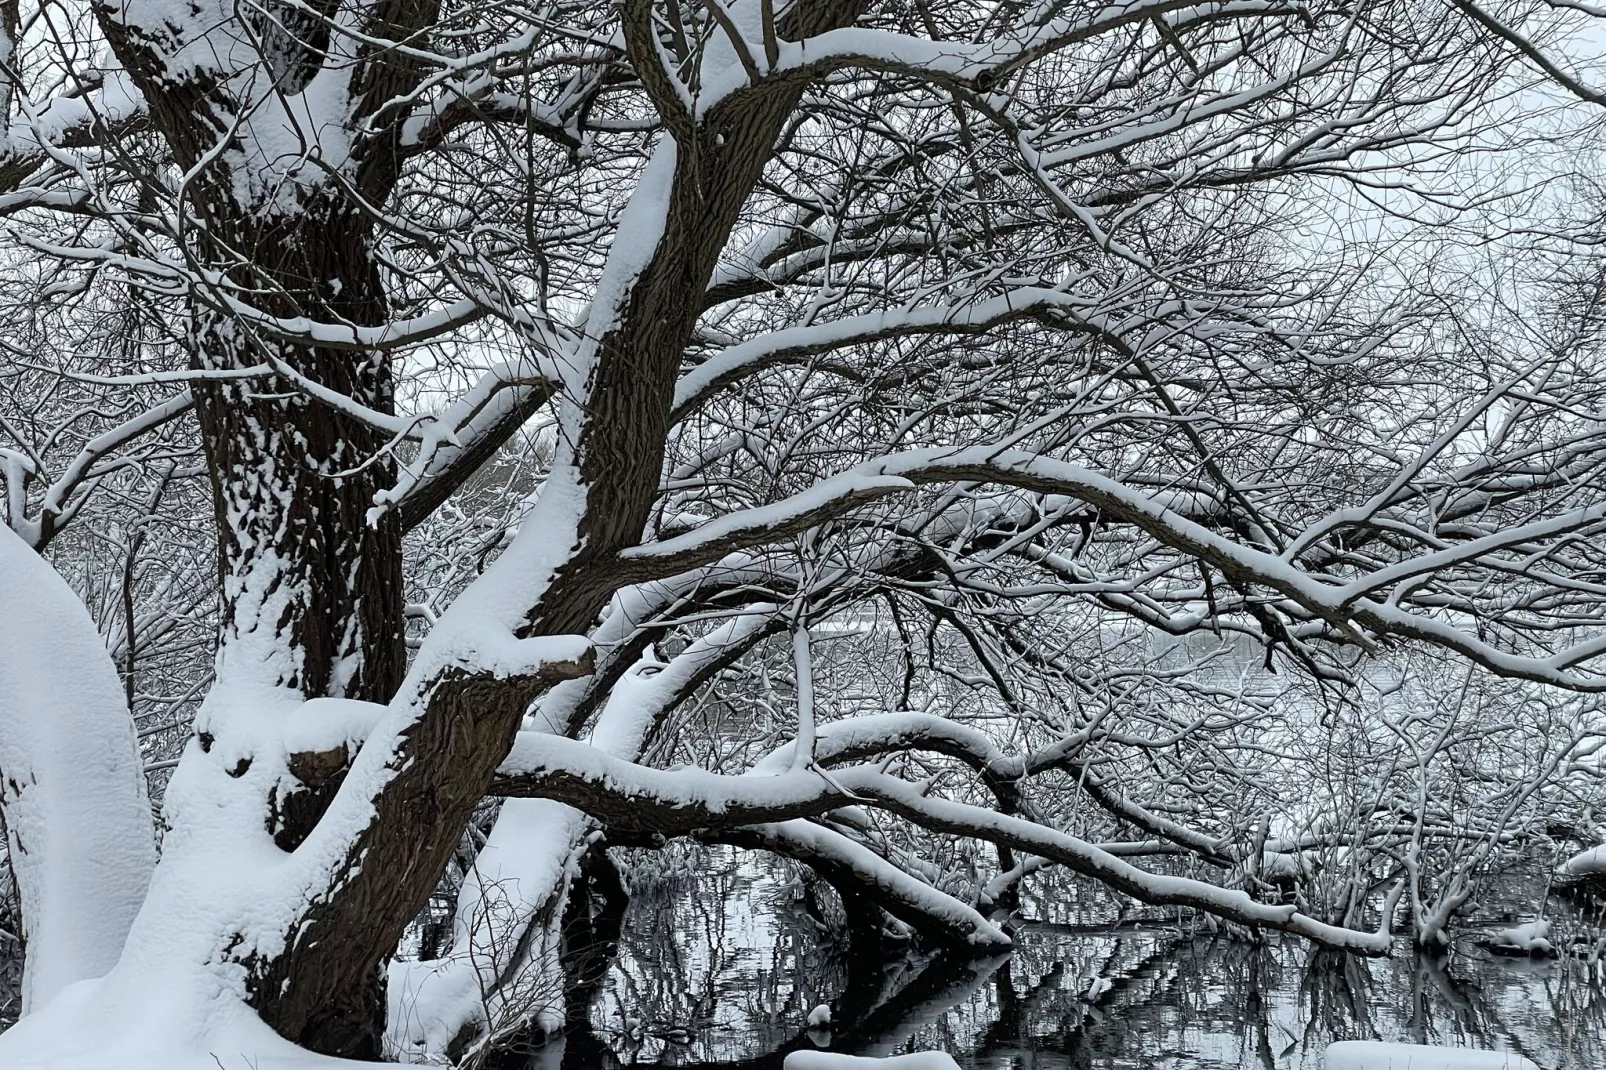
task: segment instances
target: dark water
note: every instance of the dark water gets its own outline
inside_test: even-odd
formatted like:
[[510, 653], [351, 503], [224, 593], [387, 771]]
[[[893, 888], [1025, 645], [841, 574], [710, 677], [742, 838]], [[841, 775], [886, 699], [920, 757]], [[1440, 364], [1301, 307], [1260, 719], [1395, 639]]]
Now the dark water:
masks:
[[[790, 869], [711, 849], [680, 857], [670, 868], [636, 869], [615, 959], [602, 978], [585, 1023], [520, 1063], [531, 1070], [586, 1070], [662, 1066], [778, 1070], [786, 1051], [817, 1045], [869, 1056], [940, 1048], [971, 1070], [1318, 1070], [1323, 1051], [1332, 1040], [1378, 1039], [1517, 1051], [1547, 1070], [1606, 1070], [1606, 963], [1579, 955], [1529, 961], [1497, 957], [1477, 945], [1478, 935], [1531, 917], [1542, 901], [1559, 945], [1582, 941], [1606, 948], [1606, 926], [1599, 911], [1545, 895], [1544, 881], [1508, 877], [1491, 881], [1448, 954], [1371, 960], [1316, 950], [1303, 941], [1275, 937], [1256, 945], [1153, 914], [1130, 917], [1113, 897], [1082, 884], [1044, 885], [1022, 907], [1014, 954], [981, 961], [952, 961], [893, 949], [873, 958], [852, 955], [828, 899]], [[803, 1028], [811, 1007], [830, 1004], [836, 1029], [828, 1036]], [[0, 969], [0, 1015], [16, 1012], [15, 969]], [[2, 954], [0, 967], [21, 965]]]
[[[1272, 938], [1257, 945], [1155, 915], [1124, 919], [1111, 897], [1076, 885], [1045, 889], [1025, 905], [1013, 955], [966, 963], [894, 952], [867, 963], [851, 955], [818, 898], [795, 873], [708, 851], [652, 877], [637, 871], [617, 955], [584, 1025], [531, 1061], [546, 1070], [631, 1066], [779, 1067], [785, 1051], [816, 1045], [869, 1056], [941, 1048], [969, 1069], [1319, 1070], [1324, 1046], [1338, 1039], [1379, 1039], [1500, 1049], [1522, 1053], [1547, 1070], [1606, 1069], [1606, 999], [1601, 965], [1580, 954], [1535, 961], [1500, 958], [1477, 946], [1478, 933], [1527, 919], [1542, 901], [1560, 943], [1601, 938], [1600, 916], [1544, 894], [1543, 881], [1503, 878], [1492, 882], [1449, 953], [1368, 960], [1317, 950], [1297, 939]], [[810, 1038], [803, 1025], [811, 1007], [830, 1004], [836, 1030]]]

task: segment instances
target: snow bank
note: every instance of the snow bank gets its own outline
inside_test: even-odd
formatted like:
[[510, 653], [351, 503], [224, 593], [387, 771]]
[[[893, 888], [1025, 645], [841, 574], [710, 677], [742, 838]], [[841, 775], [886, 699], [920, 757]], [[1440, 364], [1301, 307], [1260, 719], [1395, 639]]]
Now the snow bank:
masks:
[[561, 803], [543, 799], [508, 799], [463, 885], [457, 903], [451, 950], [445, 958], [429, 961], [396, 960], [389, 965], [387, 1045], [408, 1062], [422, 1062], [443, 1054], [465, 1026], [474, 1026], [478, 1034], [527, 1020], [550, 1032], [562, 1027], [563, 1006], [561, 940], [567, 881], [593, 822], [584, 814]]
[[783, 1064], [784, 1070], [958, 1070], [958, 1064], [948, 1055], [941, 1052], [923, 1052], [880, 1058], [864, 1057], [817, 1051], [796, 1051], [786, 1057]]
[[73, 982], [105, 974], [115, 964], [146, 891], [155, 859], [154, 833], [134, 727], [116, 670], [82, 602], [52, 568], [6, 526], [0, 524], [0, 811], [5, 817], [11, 862], [21, 896], [27, 942], [21, 1011], [28, 1015]]
[[1519, 1055], [1504, 1052], [1368, 1041], [1347, 1041], [1332, 1044], [1325, 1051], [1323, 1070], [1539, 1070], [1535, 1063]]
[[419, 1064], [443, 1053], [465, 1024], [476, 1023], [482, 1028], [487, 1028], [486, 977], [462, 956], [431, 961], [397, 960], [388, 965], [386, 1041], [388, 1051], [409, 1062]]
[[[212, 998], [178, 978], [148, 978], [143, 992], [134, 986], [96, 979], [72, 985], [47, 1006], [0, 1035], [0, 1065], [7, 1070], [375, 1070], [400, 1064], [347, 1061], [311, 1053], [276, 1035], [244, 1002], [213, 991]], [[193, 1020], [179, 1022], [169, 1005], [178, 1008], [178, 1017], [193, 1011]], [[166, 991], [169, 979], [180, 992]], [[204, 1037], [193, 1035], [197, 1027]]]

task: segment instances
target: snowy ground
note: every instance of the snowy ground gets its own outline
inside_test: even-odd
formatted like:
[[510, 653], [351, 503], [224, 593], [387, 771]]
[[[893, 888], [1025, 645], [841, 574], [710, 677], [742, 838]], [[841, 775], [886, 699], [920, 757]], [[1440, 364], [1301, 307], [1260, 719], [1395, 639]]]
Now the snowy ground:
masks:
[[137, 999], [113, 977], [74, 984], [41, 1010], [26, 1017], [0, 1037], [0, 1065], [7, 1070], [355, 1070], [385, 1065], [355, 1062], [314, 1055], [280, 1038], [243, 1003], [218, 993], [211, 1000], [187, 1000], [179, 992], [167, 1007], [158, 1006], [159, 999]]

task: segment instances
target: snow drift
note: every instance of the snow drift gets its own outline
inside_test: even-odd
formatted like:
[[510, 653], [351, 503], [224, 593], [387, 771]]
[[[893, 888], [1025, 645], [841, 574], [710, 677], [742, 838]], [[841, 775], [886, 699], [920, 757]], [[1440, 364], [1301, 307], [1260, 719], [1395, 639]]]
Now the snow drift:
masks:
[[0, 812], [4, 817], [10, 861], [21, 897], [26, 950], [22, 1008], [24, 1015], [44, 1004], [72, 982], [105, 974], [116, 963], [131, 923], [143, 899], [155, 859], [153, 827], [135, 733], [116, 670], [85, 607], [59, 575], [9, 528], [0, 524]]

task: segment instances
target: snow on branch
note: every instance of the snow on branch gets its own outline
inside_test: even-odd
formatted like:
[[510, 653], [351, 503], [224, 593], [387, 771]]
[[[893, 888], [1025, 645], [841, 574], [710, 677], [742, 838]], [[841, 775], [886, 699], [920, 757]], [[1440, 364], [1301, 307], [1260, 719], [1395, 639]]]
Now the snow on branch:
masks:
[[1241, 924], [1289, 931], [1329, 946], [1373, 954], [1388, 954], [1393, 942], [1386, 927], [1371, 933], [1334, 926], [1301, 914], [1295, 907], [1262, 904], [1243, 893], [1187, 878], [1149, 873], [1090, 843], [1035, 822], [972, 805], [933, 798], [907, 782], [867, 765], [835, 770], [828, 778], [801, 769], [771, 776], [728, 776], [691, 768], [660, 770], [616, 759], [586, 744], [544, 734], [523, 733], [502, 765], [492, 791], [507, 796], [557, 799], [592, 815], [607, 826], [662, 835], [687, 835], [701, 829], [738, 827], [807, 818], [856, 803], [890, 811], [928, 830], [1007, 845], [1051, 860], [1150, 904], [1192, 907]]
[[724, 52], [745, 62], [727, 62], [710, 71], [705, 63], [704, 81], [696, 100], [699, 117], [729, 95], [769, 79], [804, 74], [816, 78], [847, 67], [873, 70], [956, 86], [984, 89], [996, 84], [1011, 72], [1084, 41], [1121, 28], [1152, 20], [1179, 23], [1240, 18], [1289, 17], [1305, 13], [1302, 6], [1270, 0], [1238, 0], [1201, 4], [1191, 0], [1129, 0], [1087, 10], [1080, 8], [1036, 24], [1014, 27], [985, 42], [945, 41], [859, 27], [834, 29], [795, 42], [779, 41], [766, 48], [766, 43], [749, 35], [754, 27], [726, 20]]
[[1491, 567], [1506, 567], [1491, 560], [1496, 551], [1518, 548], [1541, 536], [1568, 536], [1598, 530], [1606, 519], [1606, 506], [1595, 505], [1491, 535], [1463, 547], [1428, 554], [1379, 571], [1377, 582], [1310, 573], [1288, 557], [1237, 541], [1173, 509], [1167, 495], [1145, 492], [1089, 468], [1006, 445], [954, 448], [934, 447], [885, 456], [823, 480], [808, 490], [776, 503], [726, 515], [676, 537], [626, 550], [621, 556], [628, 566], [651, 575], [665, 575], [711, 562], [726, 553], [771, 541], [845, 514], [867, 500], [923, 485], [946, 483], [1001, 483], [1043, 494], [1067, 495], [1095, 507], [1105, 516], [1136, 526], [1162, 545], [1219, 570], [1236, 586], [1268, 588], [1287, 599], [1294, 608], [1364, 646], [1371, 643], [1358, 629], [1364, 628], [1375, 636], [1409, 638], [1450, 649], [1498, 673], [1586, 692], [1606, 692], [1606, 675], [1569, 671], [1606, 652], [1606, 636], [1591, 636], [1546, 657], [1505, 651], [1462, 629], [1444, 616], [1404, 609], [1398, 592], [1382, 602], [1366, 596], [1374, 587], [1471, 561]]
[[375, 503], [378, 510], [399, 509], [404, 529], [416, 526], [515, 435], [528, 419], [559, 391], [562, 380], [559, 371], [548, 361], [525, 358], [502, 363], [488, 371], [453, 403], [435, 414], [434, 421], [451, 435], [432, 438], [400, 472], [393, 487], [381, 493]]
[[[816, 763], [824, 765], [864, 762], [902, 750], [923, 750], [959, 759], [982, 776], [996, 795], [1016, 806], [1020, 802], [1015, 783], [1068, 764], [1067, 754], [1076, 746], [1087, 743], [1087, 734], [1079, 733], [1026, 755], [1008, 755], [984, 733], [964, 723], [922, 712], [893, 712], [845, 718], [819, 726], [814, 747]], [[1075, 768], [1078, 785], [1114, 816], [1216, 864], [1230, 864], [1219, 841], [1125, 799], [1084, 768]], [[772, 775], [790, 768], [796, 743], [787, 743], [754, 765], [754, 774]]]
[[770, 851], [808, 864], [839, 888], [862, 893], [894, 917], [941, 943], [958, 947], [968, 953], [1011, 947], [1011, 937], [973, 907], [929, 885], [862, 844], [810, 820], [795, 820], [733, 828], [714, 828], [697, 833], [700, 840]]
[[83, 507], [108, 465], [117, 466], [118, 462], [107, 460], [113, 453], [190, 411], [194, 403], [188, 390], [184, 390], [90, 438], [45, 489], [36, 519], [28, 516], [27, 482], [42, 475], [36, 465], [0, 464], [0, 479], [6, 486], [6, 524], [36, 551], [42, 551]]
[[866, 502], [914, 488], [913, 482], [899, 475], [873, 473], [866, 469], [846, 473], [823, 481], [803, 493], [773, 505], [757, 507], [708, 522], [682, 536], [625, 550], [619, 556], [627, 569], [649, 565], [651, 572], [643, 579], [670, 575], [716, 561], [735, 550], [772, 541], [807, 530]]
[[999, 296], [948, 305], [869, 313], [811, 325], [784, 328], [725, 349], [684, 375], [677, 385], [674, 406], [677, 416], [692, 408], [715, 391], [761, 369], [784, 363], [798, 363], [827, 352], [894, 337], [947, 333], [959, 335], [983, 332], [1013, 320], [1051, 311], [1087, 319], [1089, 330], [1107, 330], [1101, 318], [1091, 315], [1098, 303], [1062, 289], [1023, 286]]

